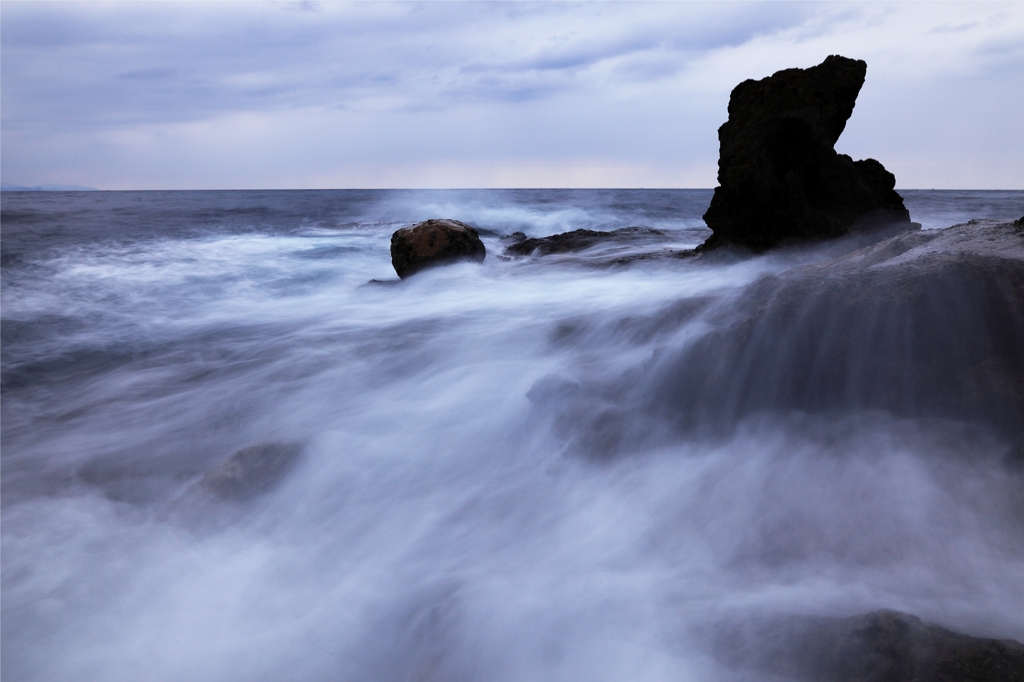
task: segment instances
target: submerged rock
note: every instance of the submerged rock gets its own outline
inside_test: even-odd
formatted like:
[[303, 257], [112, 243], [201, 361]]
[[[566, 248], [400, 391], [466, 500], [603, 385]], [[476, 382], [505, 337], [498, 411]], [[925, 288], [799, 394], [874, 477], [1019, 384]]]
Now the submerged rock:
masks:
[[196, 489], [213, 494], [222, 499], [241, 501], [253, 498], [274, 488], [284, 477], [295, 463], [302, 451], [301, 445], [290, 443], [264, 443], [239, 450], [226, 460], [205, 474], [196, 485]]
[[755, 670], [772, 678], [816, 682], [1024, 682], [1024, 645], [1016, 641], [976, 638], [924, 623], [918, 617], [893, 611], [882, 610], [864, 615], [845, 618], [794, 616], [766, 619], [723, 628], [716, 633], [714, 648], [716, 656], [728, 665]]
[[895, 188], [895, 177], [874, 159], [856, 161], [833, 150], [851, 114], [866, 73], [866, 62], [833, 55], [814, 68], [782, 70], [765, 79], [743, 81], [731, 92], [728, 121], [720, 127], [719, 183], [704, 219], [714, 234], [701, 247], [705, 249], [731, 244], [761, 251], [788, 240], [817, 240], [833, 238], [855, 231], [876, 230], [895, 224], [910, 228], [910, 216]]
[[519, 240], [506, 247], [504, 254], [512, 256], [544, 255], [577, 252], [590, 248], [596, 245], [614, 242], [632, 242], [645, 239], [665, 237], [665, 232], [653, 228], [637, 227], [630, 227], [609, 231], [598, 231], [581, 229], [539, 238], [528, 238], [522, 233], [515, 233], [514, 237], [522, 235]]
[[476, 229], [471, 226], [456, 220], [446, 219], [431, 219], [412, 226], [400, 229], [393, 233], [390, 247], [393, 265], [400, 278], [405, 278], [426, 268], [447, 264], [462, 260], [481, 262], [485, 259], [486, 250]]

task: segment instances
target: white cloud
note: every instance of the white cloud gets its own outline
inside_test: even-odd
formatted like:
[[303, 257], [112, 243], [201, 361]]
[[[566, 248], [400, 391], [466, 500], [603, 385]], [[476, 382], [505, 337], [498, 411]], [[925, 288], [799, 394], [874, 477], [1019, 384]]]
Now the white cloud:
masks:
[[763, 77], [781, 68], [813, 65], [832, 52], [867, 59], [867, 83], [839, 148], [856, 156], [875, 156], [896, 173], [901, 186], [1023, 187], [1024, 179], [1020, 125], [1024, 65], [1024, 13], [1020, 4], [556, 3], [93, 4], [5, 3], [2, 7], [2, 172], [7, 183], [67, 182], [111, 188], [410, 186], [713, 186], [717, 154], [716, 128], [724, 121], [729, 90], [742, 79]]

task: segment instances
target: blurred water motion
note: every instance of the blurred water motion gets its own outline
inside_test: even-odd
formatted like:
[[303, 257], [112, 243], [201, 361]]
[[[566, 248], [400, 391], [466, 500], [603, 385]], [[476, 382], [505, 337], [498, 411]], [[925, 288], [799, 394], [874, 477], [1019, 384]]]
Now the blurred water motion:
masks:
[[[700, 220], [711, 191], [471, 191], [3, 193], [3, 663], [10, 680], [579, 680], [757, 680], [714, 659], [703, 634], [717, 623], [787, 614], [846, 616], [887, 607], [978, 636], [1024, 639], [1024, 502], [1012, 418], [982, 399], [968, 411], [933, 406], [928, 376], [893, 393], [905, 366], [898, 321], [888, 321], [889, 337], [858, 333], [881, 313], [867, 306], [851, 317], [841, 308], [850, 291], [815, 287], [807, 305], [794, 269], [836, 257], [835, 245], [708, 262], [665, 258], [599, 269], [582, 253], [558, 260], [501, 258], [505, 235], [649, 227], [666, 232], [665, 250], [692, 248], [710, 234]], [[967, 278], [921, 294], [926, 361], [953, 363], [1005, 357], [1009, 373], [1020, 356], [1000, 345], [1020, 332], [1014, 323], [954, 342], [945, 337], [1005, 313], [1000, 286], [1018, 286], [999, 274], [980, 282]], [[488, 259], [424, 272], [391, 287], [365, 285], [394, 278], [387, 247], [392, 230], [433, 216], [459, 219], [481, 228]], [[1023, 192], [909, 192], [911, 217], [932, 229], [971, 218], [1019, 218]], [[831, 360], [845, 372], [837, 385], [827, 372], [796, 379], [816, 330], [834, 332]], [[247, 485], [243, 495], [198, 495], [211, 480]], [[816, 316], [783, 322], [792, 306]], [[259, 456], [287, 452], [287, 466]]]

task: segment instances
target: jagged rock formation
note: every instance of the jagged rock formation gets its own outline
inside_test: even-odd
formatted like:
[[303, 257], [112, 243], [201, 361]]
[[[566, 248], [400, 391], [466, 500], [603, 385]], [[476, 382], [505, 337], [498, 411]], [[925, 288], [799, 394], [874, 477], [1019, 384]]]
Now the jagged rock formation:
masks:
[[805, 682], [1024, 682], [1024, 646], [1015, 641], [976, 638], [924, 623], [917, 617], [899, 612], [882, 610], [864, 615], [845, 618], [794, 616], [767, 619], [719, 629], [714, 644], [716, 656], [730, 665], [754, 670], [777, 679]]
[[806, 69], [786, 69], [760, 81], [746, 80], [731, 92], [728, 121], [720, 127], [719, 183], [704, 219], [714, 233], [701, 248], [706, 249], [731, 244], [761, 251], [788, 240], [816, 240], [838, 237], [852, 231], [877, 229], [895, 224], [911, 228], [909, 214], [895, 189], [895, 177], [874, 159], [856, 161], [833, 150], [851, 114], [866, 73], [866, 62], [833, 55], [817, 66]]
[[481, 262], [485, 259], [486, 250], [476, 229], [471, 226], [456, 220], [446, 219], [431, 219], [412, 226], [400, 229], [393, 233], [390, 247], [393, 265], [399, 277], [403, 279], [426, 268], [450, 263], [462, 260]]

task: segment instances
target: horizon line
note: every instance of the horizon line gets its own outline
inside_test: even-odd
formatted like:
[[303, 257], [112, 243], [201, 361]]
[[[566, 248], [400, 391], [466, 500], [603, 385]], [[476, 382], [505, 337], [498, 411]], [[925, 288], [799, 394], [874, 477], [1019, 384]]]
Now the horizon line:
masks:
[[[717, 187], [528, 187], [396, 187], [279, 188], [188, 188], [107, 189], [81, 186], [58, 186], [38, 185], [34, 186], [14, 185], [0, 185], [0, 192], [36, 192], [49, 193], [72, 192], [231, 192], [254, 191], [280, 192], [285, 191], [472, 191], [508, 191], [512, 190], [527, 191], [605, 191], [609, 190], [622, 191], [711, 191]], [[897, 187], [895, 191], [1024, 191], [1024, 188], [918, 187]]]

